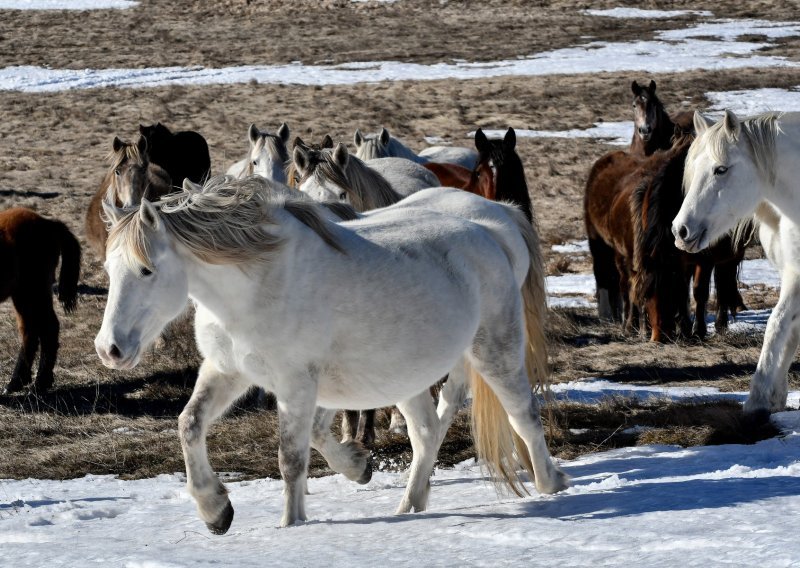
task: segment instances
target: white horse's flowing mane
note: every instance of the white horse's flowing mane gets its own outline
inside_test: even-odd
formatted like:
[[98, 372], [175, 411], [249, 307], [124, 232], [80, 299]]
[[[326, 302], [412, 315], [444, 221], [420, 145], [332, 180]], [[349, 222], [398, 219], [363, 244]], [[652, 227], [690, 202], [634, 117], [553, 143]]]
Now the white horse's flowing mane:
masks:
[[[258, 176], [236, 179], [229, 176], [218, 176], [208, 180], [200, 191], [186, 191], [170, 194], [151, 204], [156, 209], [159, 221], [163, 223], [168, 233], [199, 259], [210, 264], [241, 264], [268, 257], [279, 249], [283, 242], [282, 238], [268, 231], [266, 226], [277, 224], [276, 211], [281, 208], [311, 229], [332, 248], [343, 251], [323, 214], [321, 205], [282, 185]], [[121, 246], [126, 263], [131, 267], [138, 266], [152, 267], [149, 246], [149, 227], [144, 223], [138, 206], [119, 210], [110, 221], [108, 247]], [[347, 206], [339, 204], [335, 212], [341, 217], [349, 213], [355, 218], [355, 212], [339, 210]]]
[[353, 207], [357, 211], [366, 211], [390, 205], [401, 200], [403, 196], [396, 192], [385, 178], [377, 172], [368, 167], [363, 161], [352, 155], [348, 156], [344, 171], [334, 159], [333, 151], [325, 149], [319, 151], [309, 150], [309, 170], [299, 184], [313, 175], [319, 183], [330, 182], [344, 190], [347, 194]]
[[[760, 174], [769, 185], [774, 184], [775, 176], [775, 145], [776, 137], [781, 131], [779, 122], [784, 113], [780, 112], [768, 112], [752, 117], [746, 118], [740, 121], [740, 132], [739, 136], [743, 137], [755, 165]], [[687, 156], [684, 177], [684, 192], [695, 173], [695, 161], [698, 154], [704, 150], [708, 151], [715, 163], [723, 164], [727, 163], [727, 156], [729, 147], [738, 143], [740, 137], [732, 137], [730, 132], [725, 128], [725, 120], [721, 120], [710, 126], [705, 133], [697, 138], [690, 148]]]

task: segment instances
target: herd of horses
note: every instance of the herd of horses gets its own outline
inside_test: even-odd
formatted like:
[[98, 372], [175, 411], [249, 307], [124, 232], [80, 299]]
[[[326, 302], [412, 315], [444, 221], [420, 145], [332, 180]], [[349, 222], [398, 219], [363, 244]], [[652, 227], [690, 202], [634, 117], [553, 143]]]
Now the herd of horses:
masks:
[[[400, 512], [425, 509], [433, 461], [453, 416], [472, 389], [473, 432], [478, 452], [494, 476], [521, 495], [519, 468], [527, 469], [540, 492], [555, 492], [567, 486], [567, 478], [552, 461], [543, 438], [538, 403], [530, 388], [547, 381], [544, 276], [534, 211], [512, 127], [497, 141], [476, 130], [475, 148], [431, 147], [417, 154], [384, 129], [375, 134], [354, 133], [355, 154], [327, 135], [318, 145], [291, 138], [285, 123], [273, 134], [250, 125], [247, 154], [222, 176], [212, 177], [208, 145], [196, 131], [174, 132], [158, 124], [141, 128], [136, 142], [113, 141], [109, 168], [88, 209], [85, 224], [86, 238], [109, 272], [110, 286], [104, 321], [95, 343], [101, 361], [111, 368], [130, 369], [191, 297], [198, 345], [204, 359], [195, 389], [179, 421], [189, 488], [211, 532], [224, 533], [234, 512], [204, 453], [207, 426], [253, 384], [276, 394], [281, 425], [280, 466], [286, 489], [283, 526], [303, 519], [308, 446], [318, 449], [334, 469], [361, 483], [369, 480], [372, 467], [363, 448], [374, 440], [374, 408], [396, 404], [405, 418], [414, 455]], [[670, 117], [656, 94], [655, 81], [644, 87], [633, 81], [634, 134], [629, 150], [608, 153], [594, 163], [586, 184], [584, 208], [601, 318], [620, 322], [628, 333], [649, 330], [652, 342], [705, 336], [710, 280], [716, 278], [718, 331], [744, 306], [737, 284], [738, 266], [756, 230], [770, 258], [781, 270], [785, 286], [800, 293], [791, 240], [797, 235], [780, 208], [786, 198], [738, 196], [743, 207], [720, 205], [728, 170], [747, 172], [738, 182], [778, 184], [782, 155], [775, 155], [783, 115], [740, 121], [730, 112], [716, 125], [694, 112]], [[14, 269], [3, 274], [0, 299], [13, 298], [23, 344], [7, 393], [30, 387], [38, 393], [52, 386], [59, 328], [50, 296], [60, 255], [59, 297], [67, 312], [75, 308], [80, 250], [75, 238], [64, 225], [18, 207], [0, 214], [0, 261]], [[781, 289], [781, 310], [773, 314], [746, 410], [755, 413], [781, 410], [786, 404], [786, 373], [800, 338], [792, 295]], [[346, 408], [343, 443], [330, 439], [334, 408]], [[32, 382], [31, 368], [39, 343], [42, 347], [37, 378]], [[703, 225], [703, 205], [717, 216]], [[710, 182], [702, 158], [714, 163]], [[693, 321], [689, 309], [692, 294], [696, 305]]]

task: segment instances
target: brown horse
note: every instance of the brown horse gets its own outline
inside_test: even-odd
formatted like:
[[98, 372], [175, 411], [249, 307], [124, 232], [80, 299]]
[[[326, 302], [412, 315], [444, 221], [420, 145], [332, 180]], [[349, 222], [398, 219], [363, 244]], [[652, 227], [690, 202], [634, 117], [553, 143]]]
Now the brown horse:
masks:
[[[706, 309], [709, 298], [710, 278], [713, 270], [717, 292], [717, 310], [715, 326], [718, 332], [724, 331], [728, 324], [728, 314], [734, 315], [742, 304], [737, 281], [738, 267], [744, 256], [744, 244], [734, 247], [731, 237], [726, 236], [703, 252], [694, 254], [685, 253], [674, 246], [671, 224], [681, 207], [684, 196], [682, 187], [685, 159], [694, 136], [686, 135], [676, 140], [674, 147], [669, 152], [657, 152], [651, 162], [652, 169], [634, 191], [632, 208], [637, 228], [635, 265], [638, 278], [634, 284], [636, 298], [646, 311], [651, 330], [651, 341], [663, 341], [674, 337], [676, 323], [680, 326], [681, 335], [689, 335], [688, 292], [689, 283], [693, 280], [693, 293], [695, 301], [695, 320], [690, 334], [702, 339], [706, 334]], [[751, 226], [744, 229], [748, 234], [753, 232]]]
[[475, 145], [479, 155], [475, 168], [471, 171], [461, 166], [441, 163], [429, 163], [423, 165], [435, 174], [443, 186], [456, 187], [484, 197], [491, 200], [515, 202], [531, 221], [533, 217], [532, 203], [529, 194], [522, 162], [516, 151], [516, 136], [513, 128], [508, 128], [503, 140], [489, 140], [479, 127], [475, 135]]
[[111, 166], [91, 201], [85, 219], [85, 229], [88, 241], [100, 258], [105, 260], [105, 247], [108, 234], [102, 215], [102, 201], [110, 191], [118, 207], [137, 205], [143, 197], [153, 200], [173, 191], [172, 180], [165, 170], [149, 160], [146, 138], [140, 136], [136, 143], [127, 143], [115, 137], [113, 141], [113, 149], [109, 157]]
[[678, 127], [682, 134], [693, 132], [693, 112], [682, 112], [677, 114], [674, 119], [670, 117], [661, 101], [656, 95], [656, 82], [651, 80], [647, 87], [642, 87], [634, 80], [631, 87], [634, 96], [632, 105], [634, 114], [634, 132], [630, 148], [630, 154], [648, 156], [659, 150], [669, 150], [672, 146], [672, 138]]
[[31, 383], [31, 370], [34, 358], [41, 345], [37, 374], [32, 387], [38, 394], [52, 387], [53, 373], [58, 347], [59, 322], [53, 308], [52, 293], [56, 268], [61, 257], [58, 291], [59, 300], [67, 314], [76, 308], [81, 251], [79, 243], [66, 226], [59, 221], [47, 219], [27, 208], [13, 208], [0, 213], [0, 301], [12, 298], [22, 343], [11, 379], [4, 390], [5, 394], [21, 390]]

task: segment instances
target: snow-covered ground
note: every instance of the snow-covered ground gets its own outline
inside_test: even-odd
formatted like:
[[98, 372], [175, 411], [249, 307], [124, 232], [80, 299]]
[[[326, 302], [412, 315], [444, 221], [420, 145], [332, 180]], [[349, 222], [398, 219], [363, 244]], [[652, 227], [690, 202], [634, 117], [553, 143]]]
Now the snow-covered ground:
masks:
[[[51, 69], [33, 66], [16, 66], [0, 69], [0, 89], [30, 92], [45, 92], [102, 87], [150, 87], [176, 84], [197, 85], [242, 83], [252, 81], [277, 84], [336, 85], [370, 82], [405, 80], [470, 79], [503, 76], [531, 76], [605, 72], [636, 71], [651, 73], [678, 72], [696, 69], [718, 70], [751, 67], [798, 67], [797, 63], [783, 57], [758, 54], [760, 50], [772, 46], [771, 40], [800, 36], [800, 23], [786, 23], [761, 20], [728, 20], [724, 19], [694, 24], [686, 28], [657, 32], [655, 40], [622, 42], [591, 42], [573, 47], [549, 51], [530, 56], [493, 62], [443, 62], [427, 65], [391, 61], [361, 62], [336, 65], [304, 65], [297, 63], [285, 65], [241, 66], [215, 69], [178, 67], [131, 69], [85, 69], [81, 70]], [[738, 41], [744, 35], [764, 36], [763, 42]]]
[[[703, 447], [641, 446], [588, 455], [561, 465], [573, 477], [573, 486], [562, 494], [523, 498], [499, 497], [476, 465], [466, 462], [451, 470], [438, 470], [432, 480], [429, 511], [396, 517], [392, 513], [402, 495], [401, 473], [376, 473], [368, 486], [359, 486], [338, 475], [309, 481], [308, 523], [277, 530], [282, 501], [280, 481], [269, 479], [228, 484], [236, 514], [230, 533], [219, 538], [208, 534], [178, 474], [144, 480], [122, 481], [109, 476], [91, 476], [62, 482], [45, 480], [0, 481], [0, 563], [10, 566], [117, 566], [129, 568], [166, 568], [208, 566], [343, 566], [362, 565], [421, 566], [502, 566], [523, 564], [534, 566], [795, 566], [800, 554], [794, 519], [800, 517], [800, 435], [796, 432], [750, 446], [734, 445]], [[797, 428], [798, 411], [784, 415], [782, 421]]]
[[[585, 129], [573, 129], [561, 131], [515, 129], [515, 134], [519, 137], [542, 138], [588, 138], [599, 139], [613, 145], [630, 145], [633, 132], [633, 121], [621, 121], [619, 122], [597, 122], [593, 127]], [[507, 131], [503, 130], [489, 130], [483, 131], [489, 139], [502, 139]], [[474, 137], [475, 131], [468, 133], [468, 137]]]
[[583, 11], [589, 15], [623, 19], [641, 18], [642, 19], [664, 19], [673, 18], [690, 15], [694, 15], [704, 17], [710, 17], [714, 14], [708, 11], [692, 10], [657, 10], [633, 8], [618, 7], [610, 9], [590, 9]]
[[131, 8], [137, 6], [140, 2], [129, 0], [0, 0], [0, 10], [87, 10], [110, 9], [122, 9]]

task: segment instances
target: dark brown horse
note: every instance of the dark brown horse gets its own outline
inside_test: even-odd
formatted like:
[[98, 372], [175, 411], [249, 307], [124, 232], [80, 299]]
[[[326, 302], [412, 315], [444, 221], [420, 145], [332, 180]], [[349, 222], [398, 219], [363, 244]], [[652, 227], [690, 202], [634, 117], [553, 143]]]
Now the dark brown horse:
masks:
[[4, 390], [5, 394], [21, 390], [32, 382], [31, 367], [41, 345], [36, 379], [32, 386], [37, 393], [42, 393], [51, 387], [54, 381], [53, 372], [58, 349], [59, 322], [53, 308], [52, 293], [56, 268], [61, 257], [58, 291], [58, 298], [67, 314], [76, 308], [81, 251], [79, 243], [66, 226], [59, 221], [47, 219], [27, 208], [13, 208], [0, 213], [0, 302], [11, 297], [15, 310], [22, 343], [11, 379]]
[[531, 221], [534, 216], [522, 162], [516, 151], [516, 136], [513, 128], [508, 128], [503, 140], [489, 140], [479, 127], [475, 135], [475, 144], [479, 157], [474, 170], [451, 164], [429, 163], [423, 165], [435, 174], [443, 186], [457, 187], [492, 200], [513, 202], [519, 206]]
[[[685, 337], [689, 334], [688, 289], [691, 280], [695, 304], [695, 316], [691, 334], [701, 339], [706, 335], [706, 309], [709, 298], [710, 278], [713, 270], [717, 292], [717, 310], [715, 326], [718, 332], [724, 331], [728, 324], [728, 314], [734, 315], [742, 305], [737, 279], [738, 267], [744, 256], [744, 245], [735, 248], [729, 235], [701, 253], [691, 254], [681, 251], [674, 246], [671, 224], [681, 207], [684, 196], [682, 187], [685, 159], [694, 136], [686, 135], [676, 141], [674, 147], [668, 152], [657, 152], [651, 162], [652, 169], [634, 191], [632, 206], [637, 227], [635, 264], [638, 280], [634, 285], [636, 298], [646, 311], [653, 341], [668, 340], [674, 338], [676, 323]], [[746, 231], [753, 232], [750, 226]]]
[[139, 130], [142, 137], [146, 139], [149, 161], [164, 169], [176, 185], [180, 186], [186, 177], [195, 183], [203, 183], [208, 177], [210, 173], [210, 158], [208, 146], [204, 137], [195, 131], [183, 131], [173, 132], [160, 122], [149, 126], [140, 125]]
[[631, 86], [633, 94], [634, 132], [630, 148], [630, 152], [635, 155], [649, 156], [658, 150], [669, 150], [672, 146], [672, 138], [676, 131], [676, 125], [682, 133], [689, 133], [693, 131], [693, 113], [688, 111], [677, 114], [674, 119], [670, 117], [661, 101], [656, 95], [656, 82], [651, 80], [647, 87], [642, 87], [634, 80]]
[[100, 186], [95, 193], [90, 203], [85, 220], [85, 229], [88, 241], [99, 257], [105, 260], [105, 247], [108, 234], [105, 222], [102, 217], [102, 203], [108, 192], [112, 192], [117, 207], [137, 205], [143, 197], [153, 200], [174, 190], [171, 179], [164, 169], [150, 161], [146, 139], [140, 136], [136, 143], [128, 143], [114, 137], [113, 148], [110, 158], [111, 165]]

